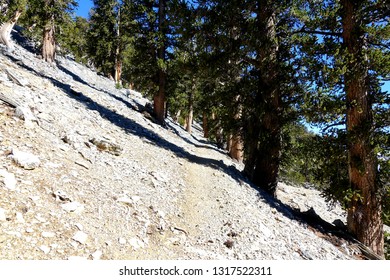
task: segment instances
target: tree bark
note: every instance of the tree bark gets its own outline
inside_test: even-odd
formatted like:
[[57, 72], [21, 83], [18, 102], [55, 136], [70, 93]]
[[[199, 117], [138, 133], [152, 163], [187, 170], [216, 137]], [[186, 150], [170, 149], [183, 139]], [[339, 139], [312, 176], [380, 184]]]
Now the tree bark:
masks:
[[8, 50], [11, 51], [15, 50], [14, 49], [14, 46], [12, 42], [11, 37], [10, 35], [14, 26], [18, 20], [21, 14], [21, 11], [16, 11], [13, 17], [8, 21], [2, 24], [0, 28], [0, 42], [5, 45], [6, 45]]
[[[229, 155], [234, 159], [241, 163], [243, 160], [243, 154], [244, 148], [243, 141], [241, 135], [240, 129], [236, 128], [231, 135], [229, 135], [228, 143], [228, 147]], [[240, 120], [242, 116], [242, 106], [240, 103], [240, 96], [238, 95], [234, 98], [234, 102], [237, 104], [238, 108], [233, 118], [235, 118], [234, 119], [236, 123], [240, 123]]]
[[191, 90], [189, 94], [188, 103], [188, 114], [186, 122], [186, 131], [191, 134], [192, 130], [193, 119], [194, 107], [194, 98], [196, 87], [196, 83], [194, 78]]
[[346, 95], [347, 109], [347, 125], [348, 143], [349, 175], [350, 187], [354, 193], [348, 210], [347, 225], [350, 232], [355, 235], [357, 239], [365, 245], [369, 247], [377, 254], [384, 257], [384, 240], [381, 201], [378, 193], [377, 172], [377, 165], [376, 158], [372, 144], [370, 142], [373, 125], [372, 107], [368, 85], [368, 63], [366, 55], [364, 53], [365, 43], [365, 34], [361, 20], [363, 12], [358, 1], [346, 0], [342, 0], [342, 7], [343, 43], [347, 51], [346, 62], [348, 69], [346, 74], [344, 83]]
[[54, 62], [55, 58], [56, 45], [55, 40], [55, 22], [54, 15], [51, 15], [51, 17], [49, 21], [44, 28], [43, 33], [43, 35], [42, 56], [45, 61], [51, 64]]
[[246, 140], [246, 154], [245, 167], [244, 171], [254, 183], [274, 196], [277, 187], [281, 152], [281, 115], [282, 106], [278, 75], [279, 76], [277, 59], [278, 45], [276, 33], [275, 15], [267, 0], [262, 2], [259, 6], [257, 13], [259, 32], [258, 36], [262, 41], [261, 47], [257, 50], [258, 54], [256, 66], [259, 74], [258, 87], [258, 91], [255, 100], [255, 104], [259, 104], [247, 125], [248, 129]]
[[159, 45], [157, 49], [157, 56], [159, 63], [158, 68], [158, 91], [154, 97], [154, 113], [157, 120], [160, 124], [164, 124], [165, 118], [165, 102], [166, 80], [166, 76], [165, 69], [163, 69], [161, 63], [165, 63], [165, 55], [166, 49], [165, 42], [165, 29], [166, 13], [165, 15], [166, 0], [160, 0], [159, 3], [158, 17], [159, 19], [158, 27], [162, 40], [158, 43]]
[[209, 138], [209, 131], [208, 116], [206, 112], [204, 110], [203, 113], [203, 122], [202, 122], [204, 138]]
[[121, 15], [121, 11], [120, 7], [119, 7], [117, 19], [116, 39], [116, 44], [117, 42], [115, 53], [115, 74], [114, 76], [116, 84], [122, 85], [121, 84], [122, 66], [121, 51], [120, 38], [121, 34], [120, 30], [121, 20], [120, 21]]

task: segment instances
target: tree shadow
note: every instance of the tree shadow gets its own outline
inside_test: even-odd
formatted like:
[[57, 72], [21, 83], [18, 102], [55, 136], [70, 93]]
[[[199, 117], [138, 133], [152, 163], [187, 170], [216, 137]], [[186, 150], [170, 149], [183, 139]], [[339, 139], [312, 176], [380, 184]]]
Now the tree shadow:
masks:
[[[101, 117], [109, 121], [113, 124], [122, 129], [127, 133], [146, 139], [150, 143], [154, 145], [165, 149], [172, 152], [178, 157], [186, 159], [191, 162], [199, 164], [219, 170], [224, 172], [237, 180], [240, 175], [240, 171], [233, 166], [227, 166], [222, 160], [220, 161], [195, 155], [167, 140], [151, 130], [124, 116], [100, 104], [84, 94], [71, 88], [71, 86], [45, 74], [37, 71], [31, 67], [21, 62], [8, 53], [6, 56], [22, 67], [34, 74], [50, 81], [55, 86], [62, 90], [69, 97], [84, 105], [89, 110], [97, 111]], [[136, 107], [129, 102], [113, 94], [107, 93], [112, 97], [122, 102], [131, 108], [139, 111], [141, 107]], [[84, 80], [83, 84], [89, 85]], [[69, 74], [68, 70], [65, 74]], [[75, 81], [79, 81], [82, 79], [78, 79]]]
[[[183, 148], [165, 139], [151, 130], [124, 116], [100, 104], [81, 92], [73, 90], [71, 86], [45, 74], [37, 71], [11, 55], [4, 54], [9, 58], [22, 67], [34, 74], [48, 80], [64, 92], [67, 96], [80, 103], [90, 110], [97, 111], [101, 117], [109, 121], [116, 126], [122, 129], [127, 133], [143, 138], [149, 143], [167, 150], [173, 152], [177, 157], [185, 159], [191, 162], [215, 169], [223, 172], [239, 183], [245, 182], [257, 191], [260, 198], [265, 200], [272, 207], [291, 220], [297, 221], [304, 226], [313, 230], [316, 234], [340, 248], [343, 243], [354, 243], [357, 241], [343, 229], [325, 221], [312, 210], [305, 212], [293, 208], [288, 205], [284, 204], [279, 200], [269, 195], [258, 187], [252, 184], [236, 167], [226, 165], [221, 159], [220, 161], [195, 155], [187, 151]], [[140, 112], [144, 109], [142, 105], [136, 106], [125, 99], [105, 91], [106, 94], [123, 103], [130, 108]], [[63, 67], [57, 68], [66, 74], [71, 75], [74, 80], [97, 90], [101, 91], [101, 89], [97, 89], [86, 82], [74, 73]], [[171, 126], [171, 127], [180, 138], [192, 145], [202, 148], [213, 148], [207, 145], [199, 145], [181, 136], [178, 130]], [[215, 148], [213, 149], [219, 152], [220, 151]]]

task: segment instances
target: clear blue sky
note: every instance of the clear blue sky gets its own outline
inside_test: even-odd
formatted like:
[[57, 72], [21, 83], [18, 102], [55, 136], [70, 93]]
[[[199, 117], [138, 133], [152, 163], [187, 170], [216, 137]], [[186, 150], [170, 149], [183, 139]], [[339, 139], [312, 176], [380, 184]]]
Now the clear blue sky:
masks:
[[89, 10], [92, 8], [93, 4], [91, 0], [78, 0], [78, 6], [75, 11], [78, 16], [81, 16], [87, 18], [89, 17]]

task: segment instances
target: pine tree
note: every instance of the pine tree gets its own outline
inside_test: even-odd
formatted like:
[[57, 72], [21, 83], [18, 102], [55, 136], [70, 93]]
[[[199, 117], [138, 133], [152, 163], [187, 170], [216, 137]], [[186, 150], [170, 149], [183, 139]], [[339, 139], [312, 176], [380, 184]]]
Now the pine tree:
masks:
[[[307, 56], [308, 75], [312, 78], [310, 102], [309, 106], [318, 112], [311, 112], [311, 119], [324, 124], [324, 133], [329, 134], [328, 140], [340, 142], [345, 148], [338, 153], [342, 152], [347, 160], [348, 174], [344, 184], [337, 184], [337, 190], [333, 189], [332, 193], [341, 193], [344, 197], [339, 198], [348, 201], [348, 229], [353, 234], [363, 243], [368, 246], [379, 255], [383, 257], [383, 234], [382, 215], [383, 195], [386, 191], [383, 185], [383, 171], [378, 171], [378, 159], [377, 155], [381, 148], [379, 137], [384, 135], [386, 125], [383, 109], [389, 104], [380, 88], [380, 79], [388, 76], [390, 72], [389, 61], [389, 31], [387, 9], [385, 3], [376, 1], [356, 1], [343, 0], [325, 2], [320, 5], [311, 1], [304, 2], [302, 12], [302, 27], [300, 32], [308, 44], [303, 46], [304, 52]], [[342, 158], [338, 155], [328, 154], [328, 157]], [[374, 112], [379, 113], [374, 117]]]
[[117, 26], [119, 6], [117, 0], [93, 0], [94, 5], [90, 19], [90, 27], [88, 39], [89, 53], [93, 63], [97, 70], [102, 72], [105, 76], [113, 78], [115, 75], [115, 57], [117, 46]]
[[300, 101], [296, 96], [300, 94], [298, 79], [292, 70], [294, 63], [290, 38], [292, 22], [287, 3], [282, 4], [271, 1], [218, 1], [201, 1], [201, 7], [204, 11], [203, 28], [206, 40], [205, 47], [210, 53], [209, 58], [215, 70], [216, 78], [219, 84], [212, 86], [214, 92], [224, 92], [222, 99], [212, 101], [224, 105], [218, 110], [227, 132], [242, 139], [244, 148], [245, 173], [253, 182], [270, 193], [274, 194], [278, 179], [282, 147], [281, 131], [283, 126], [288, 123], [293, 115], [289, 105]]
[[55, 61], [56, 47], [56, 28], [57, 28], [66, 21], [66, 16], [77, 6], [77, 2], [73, 0], [32, 0], [28, 2], [28, 7], [27, 14], [25, 19], [30, 26], [36, 26], [42, 30], [42, 56], [45, 61], [52, 63]]
[[11, 38], [11, 32], [14, 26], [17, 22], [23, 11], [25, 10], [26, 2], [25, 0], [18, 0], [14, 1], [6, 1], [0, 4], [0, 43], [6, 45], [9, 50], [12, 51], [14, 47]]

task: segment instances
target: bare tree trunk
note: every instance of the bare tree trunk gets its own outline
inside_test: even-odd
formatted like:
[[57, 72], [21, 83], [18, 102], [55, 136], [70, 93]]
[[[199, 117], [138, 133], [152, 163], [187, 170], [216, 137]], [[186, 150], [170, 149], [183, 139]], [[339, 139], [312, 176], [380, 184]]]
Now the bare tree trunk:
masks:
[[54, 62], [55, 58], [56, 45], [55, 40], [55, 24], [54, 15], [52, 15], [49, 22], [48, 23], [44, 28], [43, 33], [43, 40], [42, 53], [43, 59], [47, 62], [51, 64]]
[[350, 186], [354, 193], [348, 211], [347, 223], [349, 231], [355, 235], [357, 239], [365, 245], [369, 247], [377, 254], [384, 257], [384, 241], [381, 200], [378, 190], [378, 184], [376, 179], [377, 173], [377, 164], [375, 154], [370, 140], [373, 124], [372, 107], [367, 83], [368, 69], [368, 63], [367, 58], [364, 53], [365, 43], [363, 24], [359, 19], [363, 11], [359, 6], [359, 2], [350, 0], [342, 0], [343, 16], [343, 42], [348, 52], [347, 59], [348, 72], [345, 75], [345, 87], [347, 103], [347, 122], [348, 144], [349, 174]]
[[209, 130], [208, 117], [206, 112], [204, 110], [203, 112], [203, 123], [202, 121], [203, 128], [204, 138], [209, 138]]
[[122, 85], [121, 84], [122, 66], [121, 53], [120, 38], [121, 34], [120, 31], [121, 19], [120, 21], [121, 15], [121, 11], [120, 7], [119, 7], [117, 19], [117, 23], [116, 38], [117, 42], [115, 54], [115, 74], [114, 76], [116, 84]]
[[192, 130], [193, 119], [194, 107], [194, 98], [196, 87], [196, 83], [194, 78], [191, 90], [189, 94], [188, 105], [188, 114], [186, 124], [186, 128], [187, 132], [191, 134]]
[[[161, 69], [161, 65], [159, 65], [158, 74], [158, 86], [159, 88], [157, 93], [154, 97], [154, 110], [155, 116], [157, 120], [160, 124], [163, 124], [165, 120], [165, 98], [166, 76], [165, 69]], [[159, 21], [159, 31], [162, 36], [160, 37], [165, 37], [165, 14], [166, 0], [159, 0], [159, 9], [158, 13]], [[165, 44], [164, 39], [159, 44], [157, 51], [157, 57], [160, 62], [165, 62], [165, 56], [166, 48]]]
[[0, 43], [1, 43], [7, 46], [7, 48], [9, 51], [13, 51], [14, 50], [14, 46], [11, 39], [11, 33], [14, 26], [18, 20], [21, 14], [21, 11], [16, 11], [13, 17], [8, 21], [2, 24], [0, 28]]

